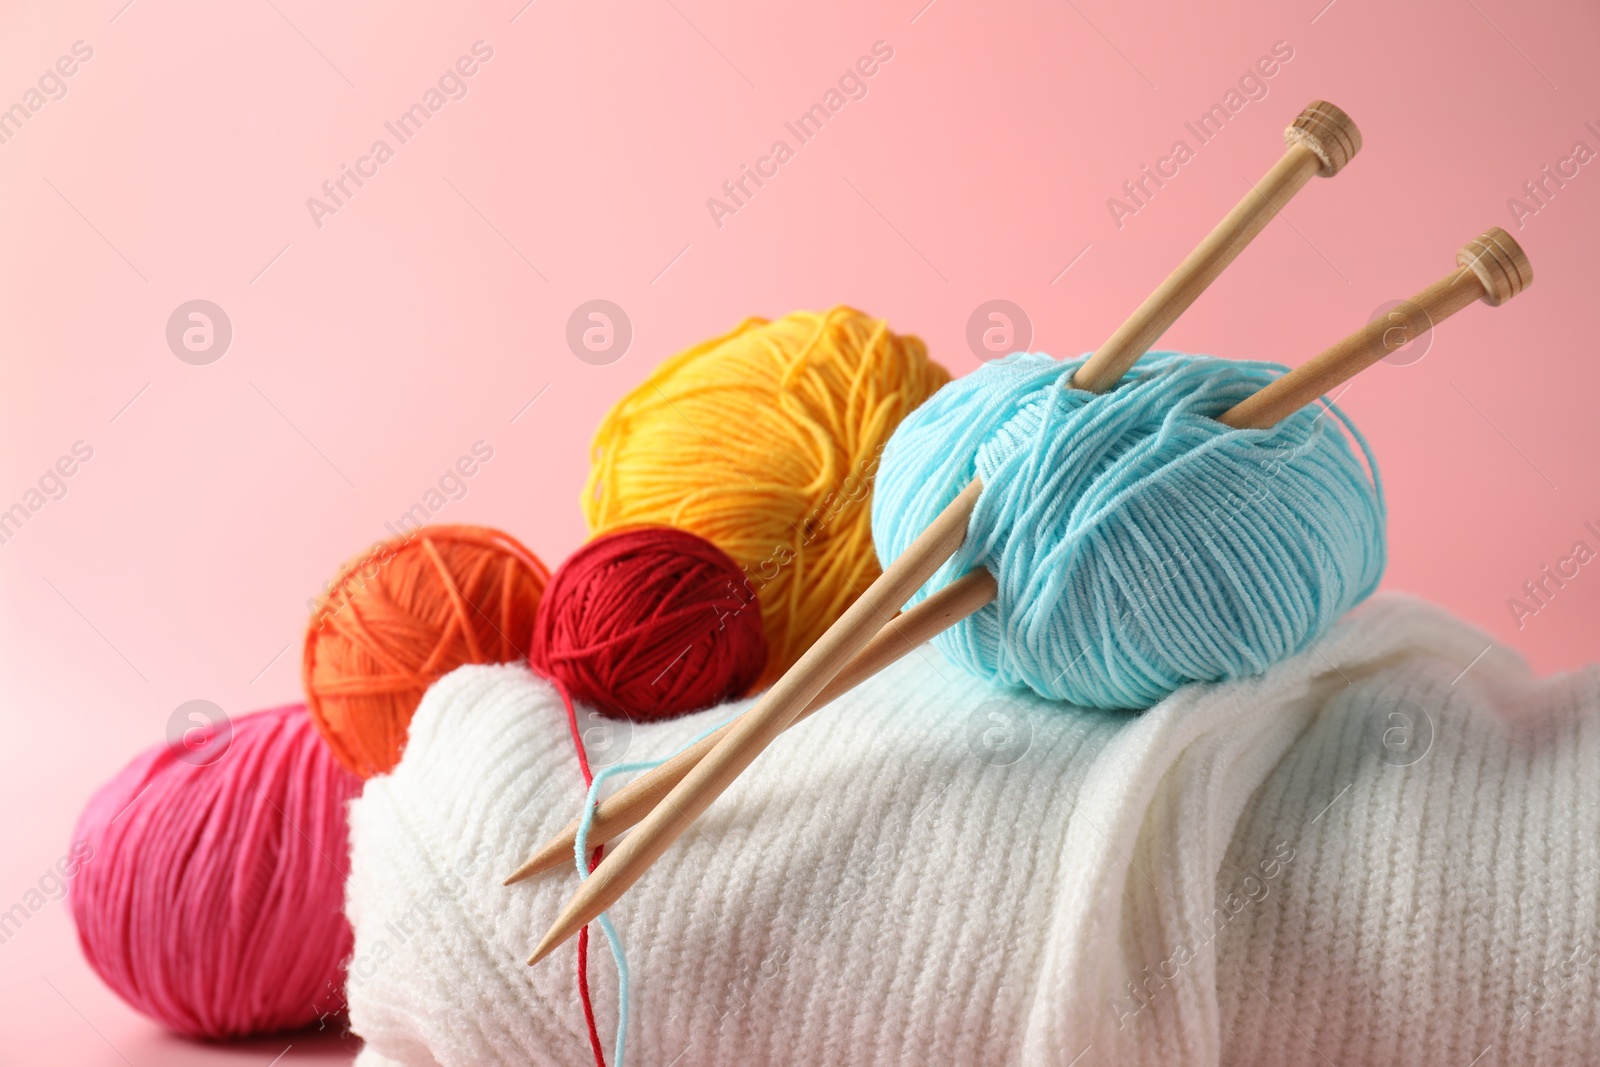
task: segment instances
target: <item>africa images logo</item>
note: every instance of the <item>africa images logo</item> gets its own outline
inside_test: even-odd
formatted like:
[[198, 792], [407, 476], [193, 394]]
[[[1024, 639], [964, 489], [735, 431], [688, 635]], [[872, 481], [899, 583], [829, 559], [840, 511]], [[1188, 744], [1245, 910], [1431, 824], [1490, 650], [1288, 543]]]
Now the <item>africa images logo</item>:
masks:
[[792, 146], [786, 138], [778, 138], [770, 146], [767, 153], [757, 158], [752, 165], [741, 163], [738, 176], [722, 182], [721, 197], [707, 197], [706, 206], [717, 229], [723, 228], [725, 217], [737, 214], [767, 182], [777, 177], [782, 167], [794, 158], [799, 148], [821, 133], [826, 124], [842, 112], [849, 102], [864, 100], [869, 92], [868, 80], [875, 76], [895, 55], [894, 48], [882, 39], [872, 45], [870, 55], [862, 55], [839, 76], [835, 85], [828, 88], [818, 100], [793, 120], [784, 122], [784, 130], [795, 141]]
[[314, 196], [307, 199], [306, 205], [316, 229], [323, 229], [325, 217], [338, 214], [364, 185], [379, 174], [380, 167], [394, 158], [398, 150], [420, 133], [425, 124], [450, 101], [464, 99], [469, 93], [469, 82], [495, 55], [494, 48], [481, 39], [471, 45], [471, 55], [462, 55], [438, 77], [436, 84], [428, 87], [419, 100], [404, 110], [392, 121], [384, 123], [384, 128], [394, 140], [394, 146], [381, 137], [371, 144], [368, 153], [357, 158], [353, 166], [341, 163], [339, 175], [322, 183], [322, 198]]

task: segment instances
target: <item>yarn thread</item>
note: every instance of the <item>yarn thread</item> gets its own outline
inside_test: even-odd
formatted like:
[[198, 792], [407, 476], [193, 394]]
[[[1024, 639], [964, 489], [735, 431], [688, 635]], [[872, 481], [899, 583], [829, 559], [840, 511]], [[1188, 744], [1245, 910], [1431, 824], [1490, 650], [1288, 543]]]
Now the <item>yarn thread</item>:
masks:
[[595, 434], [582, 508], [593, 532], [648, 524], [676, 526], [702, 536], [727, 553], [743, 569], [749, 593], [758, 594], [770, 656], [757, 685], [769, 684], [782, 674], [880, 573], [865, 500], [871, 493], [882, 448], [899, 422], [948, 380], [948, 373], [928, 359], [921, 340], [892, 333], [885, 322], [842, 306], [824, 313], [796, 312], [774, 321], [750, 318], [729, 333], [689, 348], [666, 361], [611, 409]]
[[873, 531], [883, 560], [895, 559], [975, 475], [984, 485], [962, 548], [915, 597], [919, 600], [975, 566], [988, 567], [999, 583], [998, 599], [934, 640], [956, 662], [1005, 686], [1025, 686], [1049, 698], [1100, 708], [1147, 708], [1185, 684], [1251, 676], [1304, 648], [1377, 586], [1385, 564], [1385, 506], [1374, 456], [1353, 424], [1330, 402], [1326, 407], [1360, 448], [1365, 465], [1324, 412], [1304, 409], [1265, 430], [1233, 430], [1214, 420], [1219, 414], [1286, 371], [1282, 366], [1160, 352], [1144, 357], [1111, 392], [1096, 396], [1067, 386], [1083, 359], [1059, 362], [1041, 354], [1018, 353], [949, 385], [902, 424], [888, 444], [873, 506]]
[[[570, 735], [573, 742], [585, 788], [585, 820], [576, 837], [575, 860], [580, 880], [587, 879], [603, 856], [604, 845], [597, 846], [591, 854], [587, 847], [587, 829], [594, 807], [598, 802], [598, 790], [608, 776], [606, 768], [597, 777], [591, 770], [572, 698], [561, 682], [552, 680], [552, 684], [563, 703]], [[606, 938], [618, 972], [618, 1021], [613, 1050], [613, 1067], [624, 1067], [630, 998], [629, 972], [624, 947], [607, 914], [602, 913], [596, 920]], [[578, 977], [580, 998], [592, 1047], [599, 1067], [605, 1067], [587, 977], [588, 925], [578, 933]], [[609, 769], [617, 772], [642, 765], [632, 764]]]
[[[585, 857], [589, 855], [588, 840], [604, 783], [612, 777], [644, 773], [655, 769], [733, 721], [735, 715], [705, 730], [670, 754], [660, 759], [621, 764], [603, 768], [587, 780], [587, 789], [574, 842], [574, 856], [581, 878], [585, 880], [598, 864], [604, 845], [597, 846], [592, 853], [593, 859], [586, 862]], [[599, 920], [611, 946], [619, 973], [619, 1021], [614, 1057], [616, 1067], [621, 1067], [630, 1001], [630, 988], [626, 958], [621, 942], [607, 916], [603, 914]], [[566, 703], [570, 727], [581, 746], [575, 711], [570, 700], [557, 682], [556, 687]], [[588, 773], [586, 757], [584, 763], [586, 777]], [[585, 1002], [586, 1011], [593, 1011]]]
[[344, 565], [311, 615], [304, 644], [302, 673], [307, 706], [313, 720], [340, 762], [363, 778], [388, 771], [399, 759], [415, 707], [429, 684], [463, 664], [509, 662], [525, 658], [530, 647], [534, 616], [550, 576], [547, 567], [529, 550], [504, 532], [477, 526], [431, 526], [389, 540]]
[[91, 798], [76, 827], [74, 840], [86, 843], [93, 855], [70, 888], [69, 905], [85, 958], [111, 989], [137, 1010], [180, 1034], [217, 1040], [298, 1028], [319, 1018], [316, 1002], [343, 990], [343, 965], [351, 954], [352, 933], [342, 911], [348, 866], [346, 803], [360, 792], [361, 782], [337, 763], [299, 704], [239, 717], [231, 723], [231, 743], [214, 762], [196, 766], [181, 743], [159, 745], [136, 758]]
[[747, 692], [766, 664], [767, 650], [759, 609], [744, 588], [742, 571], [724, 552], [692, 533], [668, 527], [645, 527], [602, 534], [575, 552], [554, 572], [536, 616], [530, 660], [543, 674], [559, 682], [572, 697], [614, 715], [644, 720], [663, 718], [724, 702]]
[[[577, 981], [579, 996], [592, 1051], [598, 1067], [606, 1067], [588, 981], [588, 958], [589, 928], [586, 924], [579, 932], [577, 940]], [[559, 681], [551, 680], [562, 699], [570, 735], [575, 751], [581, 778], [586, 792], [594, 782], [574, 704], [568, 689]], [[594, 848], [592, 855], [580, 860], [580, 868], [592, 873], [603, 856], [604, 844]]]

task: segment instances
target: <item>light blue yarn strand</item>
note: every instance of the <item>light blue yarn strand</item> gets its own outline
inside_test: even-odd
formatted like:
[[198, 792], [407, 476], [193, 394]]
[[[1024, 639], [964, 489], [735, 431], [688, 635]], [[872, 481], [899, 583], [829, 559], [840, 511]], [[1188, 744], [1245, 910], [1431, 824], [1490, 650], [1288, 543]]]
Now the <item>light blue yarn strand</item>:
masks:
[[[642, 761], [603, 768], [594, 774], [586, 795], [574, 843], [574, 854], [580, 880], [586, 880], [590, 874], [586, 860], [589, 850], [587, 842], [603, 784], [613, 776], [645, 772], [655, 769], [673, 757], [669, 756], [659, 760]], [[618, 974], [618, 1020], [613, 1049], [613, 1067], [624, 1067], [627, 1030], [631, 998], [629, 969], [624, 947], [607, 913], [602, 913], [597, 920], [611, 952]], [[704, 731], [677, 751], [684, 751], [722, 727], [723, 723]]]
[[975, 475], [985, 484], [962, 549], [917, 595], [918, 600], [976, 565], [992, 570], [1000, 588], [995, 602], [935, 639], [946, 655], [983, 677], [1055, 699], [1101, 708], [1146, 708], [1186, 684], [1251, 676], [1305, 647], [1376, 588], [1385, 564], [1385, 506], [1374, 456], [1352, 422], [1334, 406], [1300, 410], [1271, 429], [1236, 431], [1215, 422], [1216, 416], [1286, 371], [1282, 366], [1167, 353], [1148, 354], [1111, 392], [1098, 396], [1065, 387], [1083, 360], [1062, 361], [1021, 352], [949, 384], [900, 425], [885, 451], [872, 503], [874, 538], [881, 560], [892, 560]]
[[[613, 1049], [613, 1067], [623, 1067], [625, 1061], [627, 1029], [630, 1005], [630, 974], [624, 947], [607, 913], [602, 913], [597, 920], [611, 952], [618, 974], [618, 1018]], [[574, 849], [576, 865], [581, 880], [586, 880], [590, 874], [587, 861], [588, 850], [587, 841], [601, 787], [611, 777], [618, 774], [651, 770], [663, 761], [624, 764], [602, 769], [595, 773], [586, 794], [579, 827], [575, 836]]]
[[629, 1012], [629, 974], [625, 952], [618, 935], [608, 917], [601, 914], [598, 923], [607, 941], [618, 971], [619, 1004], [617, 1029], [613, 1050], [613, 1067], [623, 1067], [626, 1048], [626, 1034]]

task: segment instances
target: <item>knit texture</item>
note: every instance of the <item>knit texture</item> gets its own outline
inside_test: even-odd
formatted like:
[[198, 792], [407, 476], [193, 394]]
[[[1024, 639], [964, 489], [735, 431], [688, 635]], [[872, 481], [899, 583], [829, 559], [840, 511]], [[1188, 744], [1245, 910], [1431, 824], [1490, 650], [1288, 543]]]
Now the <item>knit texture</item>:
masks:
[[[632, 980], [630, 1064], [1268, 1064], [1395, 1063], [1464, 1067], [1490, 1046], [1494, 1064], [1588, 1064], [1600, 1013], [1600, 669], [1540, 682], [1481, 635], [1424, 604], [1384, 597], [1298, 655], [1249, 680], [1183, 688], [1140, 717], [1072, 708], [971, 678], [925, 647], [793, 730], [771, 748], [610, 913], [628, 949]], [[347, 908], [357, 935], [347, 997], [364, 1067], [585, 1063], [588, 1045], [571, 980], [571, 946], [534, 969], [523, 962], [576, 883], [572, 870], [506, 889], [499, 880], [576, 813], [581, 793], [559, 700], [546, 683], [517, 666], [469, 666], [436, 683], [417, 710], [404, 760], [353, 803]], [[744, 704], [663, 723], [623, 725], [606, 759], [667, 755]], [[602, 958], [593, 965], [602, 1033], [616, 1021], [615, 976]]]

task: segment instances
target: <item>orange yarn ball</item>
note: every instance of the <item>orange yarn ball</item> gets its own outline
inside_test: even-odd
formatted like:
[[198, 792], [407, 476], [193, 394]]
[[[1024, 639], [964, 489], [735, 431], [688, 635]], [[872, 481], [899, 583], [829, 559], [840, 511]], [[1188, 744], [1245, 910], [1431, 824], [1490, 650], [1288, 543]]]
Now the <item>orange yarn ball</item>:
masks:
[[550, 575], [544, 563], [512, 537], [497, 530], [471, 526], [433, 526], [389, 540], [343, 566], [310, 618], [303, 654], [303, 680], [308, 711], [338, 760], [363, 779], [389, 771], [400, 759], [412, 715], [429, 684], [463, 664], [510, 662], [527, 658], [535, 616]]

